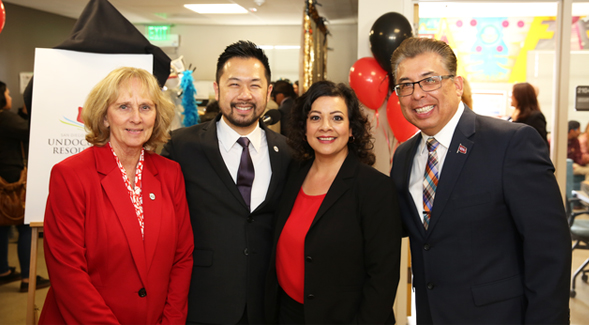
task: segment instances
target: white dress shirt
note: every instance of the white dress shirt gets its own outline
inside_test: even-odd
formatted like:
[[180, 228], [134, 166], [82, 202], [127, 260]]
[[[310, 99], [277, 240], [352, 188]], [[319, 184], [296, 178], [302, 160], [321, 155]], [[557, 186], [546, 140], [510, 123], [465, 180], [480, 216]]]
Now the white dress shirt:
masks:
[[[428, 152], [426, 142], [429, 136], [421, 132], [421, 136], [422, 138], [419, 144], [413, 161], [409, 183], [409, 191], [412, 197], [422, 222], [423, 222], [423, 183], [425, 170], [428, 158]], [[433, 137], [440, 143], [436, 149], [438, 161], [438, 179], [441, 179], [443, 165], [446, 157], [447, 152], [452, 140], [453, 135], [460, 118], [465, 110], [464, 106], [462, 102], [460, 102], [459, 106], [451, 120]], [[435, 205], [435, 196], [434, 198], [434, 207]]]
[[[255, 129], [249, 134], [244, 136], [249, 139], [250, 143], [248, 147], [254, 167], [255, 175], [252, 187], [250, 203], [250, 211], [254, 211], [265, 199], [272, 175], [272, 170], [269, 157], [268, 146], [265, 131], [257, 124]], [[234, 182], [237, 183], [237, 176], [243, 147], [236, 141], [242, 136], [234, 130], [226, 123], [222, 117], [217, 123], [217, 136], [219, 143], [219, 150], [227, 168]]]

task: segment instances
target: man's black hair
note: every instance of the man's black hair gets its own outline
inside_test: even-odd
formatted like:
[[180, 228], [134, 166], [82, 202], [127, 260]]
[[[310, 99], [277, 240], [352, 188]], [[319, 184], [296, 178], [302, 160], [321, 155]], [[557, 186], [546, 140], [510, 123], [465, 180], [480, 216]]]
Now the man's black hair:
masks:
[[268, 59], [263, 50], [251, 41], [245, 41], [241, 40], [226, 47], [225, 51], [219, 56], [217, 64], [216, 78], [216, 82], [219, 83], [223, 68], [226, 62], [231, 59], [237, 57], [246, 59], [249, 58], [254, 58], [259, 60], [263, 65], [265, 69], [265, 76], [269, 85], [271, 78], [271, 73], [269, 64]]

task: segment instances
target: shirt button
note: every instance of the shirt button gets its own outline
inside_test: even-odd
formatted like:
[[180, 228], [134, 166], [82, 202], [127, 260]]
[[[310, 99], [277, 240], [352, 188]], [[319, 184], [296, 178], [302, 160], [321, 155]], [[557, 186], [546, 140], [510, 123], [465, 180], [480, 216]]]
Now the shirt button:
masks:
[[146, 296], [147, 295], [146, 292], [145, 288], [141, 288], [138, 292], [139, 297], [143, 297], [142, 298]]
[[246, 256], [249, 255], [249, 252], [247, 248], [245, 248], [243, 252], [245, 256], [246, 254]]
[[312, 262], [313, 260], [314, 259], [310, 256], [306, 256], [306, 261], [308, 262]]
[[252, 223], [254, 221], [253, 216], [252, 218], [251, 216], [247, 218], [247, 222], [249, 223]]
[[431, 247], [429, 244], [424, 244], [423, 248], [424, 248], [425, 251], [429, 251]]
[[310, 300], [315, 298], [314, 294], [310, 294], [306, 297], [308, 297], [309, 300], [310, 298]]
[[432, 290], [434, 290], [432, 289], [436, 286], [434, 284], [430, 282], [430, 283], [427, 284], [427, 289]]

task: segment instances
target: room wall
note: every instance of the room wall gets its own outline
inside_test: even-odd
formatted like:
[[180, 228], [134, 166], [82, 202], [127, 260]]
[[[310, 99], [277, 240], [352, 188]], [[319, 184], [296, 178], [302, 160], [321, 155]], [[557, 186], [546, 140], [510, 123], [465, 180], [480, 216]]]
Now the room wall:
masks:
[[[13, 108], [22, 107], [23, 102], [19, 87], [19, 72], [32, 72], [34, 67], [34, 48], [51, 48], [63, 42], [69, 35], [75, 23], [74, 19], [48, 13], [4, 2], [6, 10], [6, 24], [0, 36], [0, 79], [8, 85], [13, 95]], [[242, 39], [250, 40], [259, 45], [301, 45], [301, 26], [221, 26], [173, 25], [171, 34], [179, 34], [181, 38], [179, 48], [163, 48], [173, 60], [183, 54], [185, 63], [198, 67], [193, 77], [197, 81], [214, 81], [216, 60], [227, 45]], [[357, 44], [357, 24], [333, 25], [328, 27], [331, 33], [328, 39], [328, 56], [327, 73], [330, 80], [347, 83], [349, 70], [356, 60]], [[146, 26], [136, 25], [140, 31], [144, 32]], [[282, 76], [274, 73], [273, 80]], [[291, 64], [298, 66], [298, 61]]]
[[23, 100], [20, 91], [19, 72], [33, 72], [34, 64], [34, 54], [35, 48], [51, 48], [63, 42], [69, 35], [74, 25], [76, 20], [4, 2], [6, 13], [6, 20], [4, 28], [0, 34], [0, 80], [6, 83], [11, 92], [13, 100], [13, 111], [23, 106]]
[[[259, 45], [300, 45], [302, 26], [214, 26], [192, 25], [173, 25], [170, 33], [180, 35], [180, 44], [178, 48], [164, 48], [165, 52], [173, 59], [183, 56], [186, 65], [191, 64], [197, 68], [193, 76], [196, 81], [213, 81], [215, 76], [216, 63], [219, 56], [227, 46], [239, 40], [249, 40]], [[328, 38], [328, 50], [327, 69], [328, 79], [337, 82], [348, 82], [349, 68], [356, 62], [357, 41], [356, 36], [357, 24], [333, 25], [328, 26], [331, 34]], [[283, 77], [273, 70], [273, 80]], [[136, 25], [141, 32], [145, 33], [145, 26]], [[292, 65], [298, 66], [298, 60], [293, 60]]]

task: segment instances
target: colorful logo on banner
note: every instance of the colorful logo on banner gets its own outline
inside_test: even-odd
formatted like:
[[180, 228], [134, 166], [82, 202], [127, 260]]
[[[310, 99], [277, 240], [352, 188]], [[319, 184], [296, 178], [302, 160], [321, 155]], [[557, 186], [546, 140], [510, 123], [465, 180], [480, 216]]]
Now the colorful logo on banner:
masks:
[[75, 121], [65, 116], [61, 119], [60, 120], [61, 123], [75, 127], [79, 129], [84, 129], [84, 124], [82, 119], [81, 116], [82, 107], [78, 107], [78, 113]]

